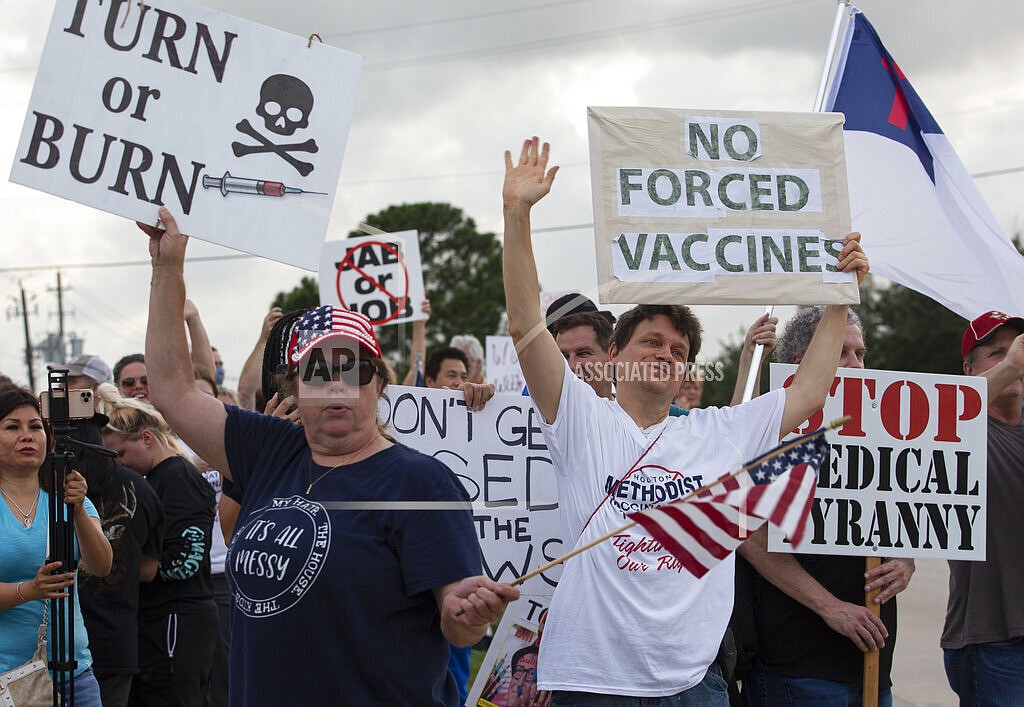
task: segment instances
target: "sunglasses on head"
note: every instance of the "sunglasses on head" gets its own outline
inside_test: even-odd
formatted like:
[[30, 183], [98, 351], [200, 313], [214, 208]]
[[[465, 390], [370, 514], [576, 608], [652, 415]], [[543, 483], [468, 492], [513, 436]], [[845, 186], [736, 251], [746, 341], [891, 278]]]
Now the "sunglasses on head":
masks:
[[126, 377], [121, 380], [121, 385], [126, 388], [130, 388], [135, 385], [137, 380], [143, 385], [148, 385], [148, 378], [145, 374], [137, 378], [135, 377]]
[[333, 350], [333, 361], [328, 361], [322, 354], [318, 355], [319, 349], [314, 349], [313, 354], [300, 364], [299, 373], [300, 380], [306, 385], [314, 387], [322, 387], [333, 381], [341, 381], [350, 386], [364, 386], [370, 383], [376, 373], [376, 368], [371, 360], [364, 358], [357, 358], [349, 349]]

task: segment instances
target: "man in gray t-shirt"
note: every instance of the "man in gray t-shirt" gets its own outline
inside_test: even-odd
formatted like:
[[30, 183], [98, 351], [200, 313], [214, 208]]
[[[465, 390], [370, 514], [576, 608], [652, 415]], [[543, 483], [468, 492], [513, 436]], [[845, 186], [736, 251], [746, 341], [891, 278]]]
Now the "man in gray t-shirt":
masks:
[[1020, 529], [1019, 513], [1024, 504], [1024, 422], [1021, 415], [1024, 398], [1024, 319], [992, 311], [973, 320], [963, 336], [962, 350], [966, 375], [981, 375], [988, 379], [987, 559], [983, 562], [950, 561], [950, 588], [946, 620], [941, 640], [946, 670], [951, 687], [960, 697], [962, 705], [1024, 705], [1024, 603], [1020, 598], [1020, 588], [1024, 586], [1024, 534]]

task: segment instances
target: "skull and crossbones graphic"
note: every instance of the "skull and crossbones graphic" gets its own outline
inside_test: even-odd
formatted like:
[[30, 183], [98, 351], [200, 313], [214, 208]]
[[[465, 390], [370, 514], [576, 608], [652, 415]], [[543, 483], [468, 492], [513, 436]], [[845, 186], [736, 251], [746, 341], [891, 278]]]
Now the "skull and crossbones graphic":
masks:
[[[263, 119], [265, 128], [272, 133], [283, 136], [292, 136], [297, 130], [308, 127], [310, 115], [315, 99], [308, 85], [296, 77], [282, 74], [269, 76], [262, 84], [259, 103], [255, 113]], [[259, 144], [232, 143], [231, 147], [236, 157], [252, 154], [273, 152], [286, 161], [304, 177], [314, 170], [314, 164], [297, 159], [290, 153], [295, 152], [315, 153], [319, 150], [315, 140], [309, 139], [303, 142], [278, 144], [253, 127], [246, 118], [235, 126], [238, 131], [256, 140]]]

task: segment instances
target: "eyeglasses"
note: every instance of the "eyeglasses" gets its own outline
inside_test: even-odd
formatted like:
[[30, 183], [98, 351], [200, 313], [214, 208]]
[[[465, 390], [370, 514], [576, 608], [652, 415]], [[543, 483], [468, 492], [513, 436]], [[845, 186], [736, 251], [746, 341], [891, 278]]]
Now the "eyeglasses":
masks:
[[121, 386], [124, 388], [130, 388], [135, 385], [137, 380], [143, 385], [148, 385], [148, 377], [145, 375], [143, 375], [138, 378], [134, 377], [126, 377], [121, 380]]
[[[333, 381], [341, 381], [350, 386], [356, 384], [361, 387], [369, 384], [377, 372], [372, 360], [364, 358], [356, 358], [347, 348], [335, 352], [333, 365], [328, 364], [327, 360], [322, 356], [312, 355], [300, 365], [300, 379], [304, 384], [314, 387], [322, 387]], [[314, 352], [320, 351], [314, 348]]]
[[525, 668], [518, 665], [513, 671], [513, 678], [519, 679], [526, 675], [526, 682], [537, 682], [537, 672], [536, 668]]

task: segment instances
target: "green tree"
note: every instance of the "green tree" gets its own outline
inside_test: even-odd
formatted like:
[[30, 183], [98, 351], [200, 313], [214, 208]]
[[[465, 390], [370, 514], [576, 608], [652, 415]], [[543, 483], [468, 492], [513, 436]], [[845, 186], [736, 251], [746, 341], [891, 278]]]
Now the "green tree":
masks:
[[[483, 342], [486, 335], [496, 333], [504, 308], [504, 298], [500, 243], [493, 233], [479, 233], [473, 219], [465, 216], [462, 210], [449, 204], [425, 202], [392, 206], [366, 218], [364, 223], [387, 232], [418, 230], [425, 290], [431, 302], [432, 314], [427, 327], [427, 349], [443, 345], [455, 334], [473, 334]], [[392, 359], [401, 380], [407, 371], [411, 325], [390, 325], [377, 328], [377, 334], [386, 358]], [[304, 277], [295, 289], [277, 294], [273, 304], [287, 308], [314, 306], [318, 303], [318, 288], [314, 278]], [[367, 235], [360, 231], [351, 231], [350, 237]], [[415, 301], [412, 305], [417, 310], [421, 304]]]
[[316, 279], [309, 276], [303, 276], [296, 287], [287, 292], [279, 292], [271, 303], [271, 307], [279, 307], [286, 312], [294, 310], [315, 307], [319, 304], [319, 287]]
[[869, 368], [945, 374], [962, 374], [960, 343], [967, 321], [930, 298], [900, 285], [894, 283], [872, 289], [858, 310], [864, 324], [866, 342], [868, 347], [867, 364]]
[[[732, 398], [739, 366], [739, 360], [745, 335], [745, 329], [739, 329], [736, 335], [730, 336], [727, 341], [720, 341], [721, 349], [714, 361], [722, 364], [722, 376], [717, 376], [717, 370], [713, 371], [716, 375], [710, 375], [705, 381], [701, 405], [706, 407], [715, 406], [720, 407], [729, 405]], [[762, 382], [767, 385], [766, 369], [765, 374], [762, 378]]]

